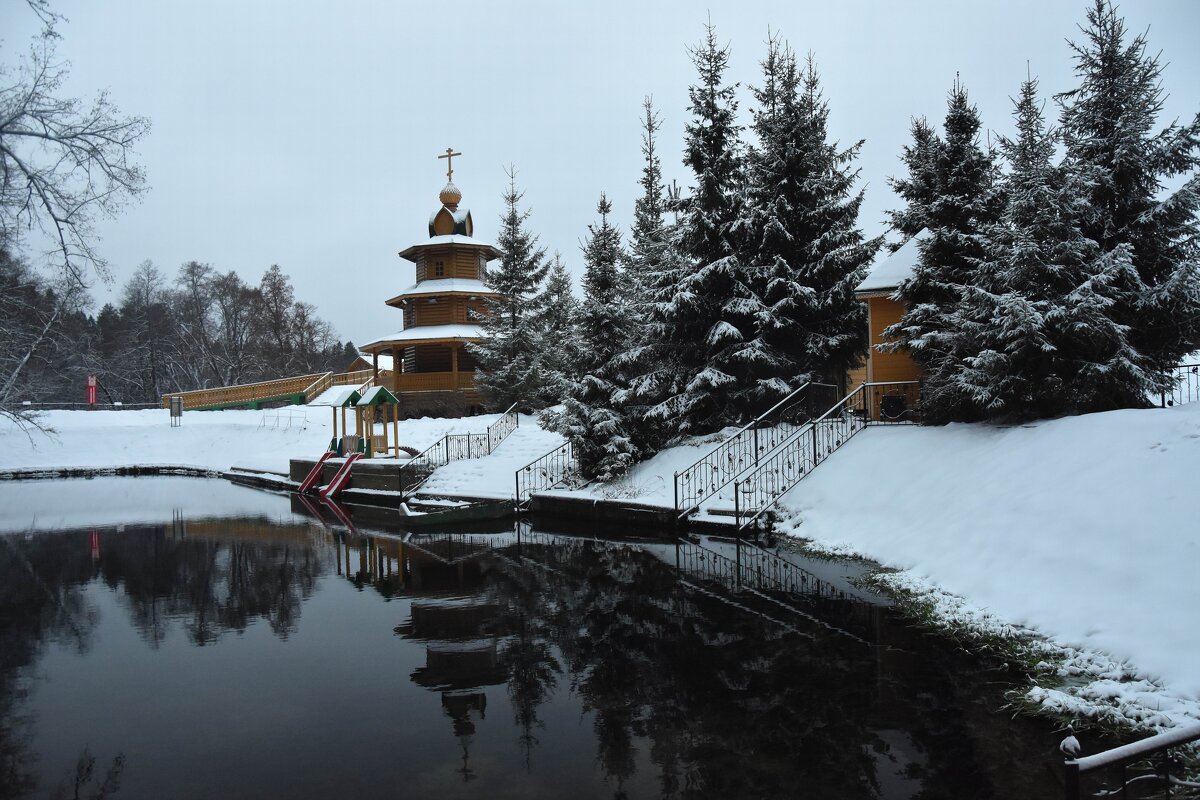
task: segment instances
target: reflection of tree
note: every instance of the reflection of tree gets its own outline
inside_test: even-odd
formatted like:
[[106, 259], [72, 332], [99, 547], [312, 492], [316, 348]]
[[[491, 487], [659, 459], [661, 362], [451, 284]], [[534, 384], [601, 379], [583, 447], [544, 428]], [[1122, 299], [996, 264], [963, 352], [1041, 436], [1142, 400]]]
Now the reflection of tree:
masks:
[[508, 675], [508, 693], [513, 707], [514, 721], [520, 732], [518, 738], [527, 771], [532, 768], [532, 753], [538, 742], [536, 731], [542, 728], [538, 709], [551, 695], [562, 668], [552, 649], [549, 639], [548, 623], [550, 618], [542, 604], [543, 596], [533, 573], [527, 570], [500, 572], [501, 594], [506, 603], [502, 625], [509, 635], [500, 648], [500, 661]]
[[285, 639], [297, 626], [301, 602], [313, 593], [318, 578], [328, 570], [331, 553], [317, 553], [312, 546], [266, 539], [254, 542], [172, 538], [164, 528], [130, 530], [106, 540], [100, 566], [106, 583], [122, 590], [135, 625], [152, 647], [161, 644], [172, 620], [181, 620], [189, 639], [198, 646], [213, 643], [224, 631], [243, 631], [256, 619], [265, 619], [275, 634]]

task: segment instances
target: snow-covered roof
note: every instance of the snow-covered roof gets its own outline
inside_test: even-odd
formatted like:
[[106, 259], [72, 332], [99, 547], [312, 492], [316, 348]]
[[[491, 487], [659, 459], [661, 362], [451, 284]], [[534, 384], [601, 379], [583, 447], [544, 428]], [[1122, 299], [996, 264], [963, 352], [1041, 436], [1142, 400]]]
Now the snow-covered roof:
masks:
[[928, 229], [922, 229], [898, 250], [878, 260], [864, 279], [860, 282], [855, 291], [859, 293], [888, 291], [895, 289], [912, 274], [920, 256], [919, 243], [928, 236]]
[[422, 281], [407, 288], [400, 294], [388, 301], [389, 304], [402, 298], [411, 296], [443, 294], [496, 295], [494, 291], [488, 288], [482, 281], [475, 279], [451, 278], [441, 278]]
[[499, 257], [503, 252], [490, 243], [460, 234], [443, 235], [433, 236], [422, 242], [412, 245], [399, 253], [401, 257], [415, 262], [415, 254], [431, 246], [446, 245], [461, 245], [478, 247], [486, 250], [489, 259]]
[[358, 400], [358, 395], [355, 386], [335, 386], [326, 390], [308, 403], [308, 405], [321, 406], [343, 407]]
[[356, 404], [357, 406], [366, 407], [382, 404], [395, 404], [398, 402], [396, 397], [387, 389], [381, 386], [376, 386], [366, 390]]
[[453, 324], [422, 326], [417, 326], [365, 343], [362, 347], [367, 347], [395, 342], [414, 343], [423, 341], [456, 339], [465, 341], [481, 339], [485, 336], [482, 325], [474, 324], [457, 323]]

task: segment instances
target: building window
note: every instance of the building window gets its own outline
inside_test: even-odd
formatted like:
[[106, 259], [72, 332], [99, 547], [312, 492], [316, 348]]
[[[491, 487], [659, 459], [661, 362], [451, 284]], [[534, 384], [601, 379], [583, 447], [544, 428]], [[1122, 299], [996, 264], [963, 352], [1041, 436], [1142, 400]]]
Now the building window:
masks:
[[440, 260], [434, 262], [434, 277], [444, 277], [445, 271], [444, 262]]

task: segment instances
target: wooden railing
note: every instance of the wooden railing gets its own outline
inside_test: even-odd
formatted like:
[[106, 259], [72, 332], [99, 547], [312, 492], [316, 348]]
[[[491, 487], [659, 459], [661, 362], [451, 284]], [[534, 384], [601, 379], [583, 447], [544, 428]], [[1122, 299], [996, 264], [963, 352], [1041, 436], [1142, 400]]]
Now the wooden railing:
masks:
[[413, 373], [402, 373], [398, 376], [397, 387], [401, 392], [410, 391], [436, 391], [467, 390], [474, 389], [474, 372], [415, 372]]
[[371, 381], [374, 373], [372, 369], [365, 369], [351, 372], [334, 374], [331, 380], [333, 386], [351, 386], [360, 387]]
[[289, 378], [230, 386], [167, 394], [162, 397], [163, 408], [169, 407], [170, 397], [182, 397], [185, 410], [203, 409], [252, 404], [296, 395], [302, 402], [316, 395], [309, 393], [315, 390], [324, 379], [332, 377], [332, 373], [315, 373]]

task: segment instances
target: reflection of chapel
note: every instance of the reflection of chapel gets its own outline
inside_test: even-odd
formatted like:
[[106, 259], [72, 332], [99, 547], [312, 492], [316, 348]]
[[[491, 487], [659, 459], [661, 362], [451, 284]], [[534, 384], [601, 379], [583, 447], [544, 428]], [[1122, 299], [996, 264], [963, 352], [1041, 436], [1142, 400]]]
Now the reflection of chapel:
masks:
[[502, 255], [493, 245], [474, 239], [471, 212], [459, 205], [463, 196], [452, 180], [452, 158], [461, 154], [446, 150], [448, 182], [439, 195], [441, 206], [431, 215], [428, 225], [429, 239], [404, 249], [399, 256], [415, 264], [415, 283], [385, 303], [403, 311], [403, 327], [399, 331], [367, 343], [360, 348], [380, 378], [376, 384], [390, 387], [406, 411], [438, 411], [458, 414], [481, 403], [474, 386], [475, 360], [463, 345], [482, 339], [481, 315], [486, 312], [484, 298], [497, 296], [482, 283], [487, 262]]

